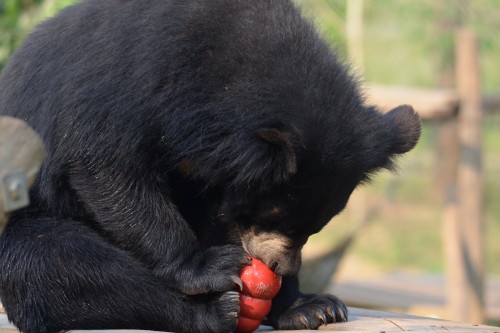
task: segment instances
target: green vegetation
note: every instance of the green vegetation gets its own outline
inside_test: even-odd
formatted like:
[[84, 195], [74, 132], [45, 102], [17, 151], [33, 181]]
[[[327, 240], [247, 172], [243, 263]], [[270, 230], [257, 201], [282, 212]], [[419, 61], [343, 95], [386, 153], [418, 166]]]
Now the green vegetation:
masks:
[[23, 39], [39, 22], [53, 15], [66, 6], [76, 2], [76, 0], [0, 0], [0, 68], [2, 68], [8, 58]]
[[[453, 33], [455, 28], [461, 25], [471, 26], [478, 34], [480, 45], [483, 89], [487, 92], [500, 91], [500, 66], [497, 61], [500, 50], [500, 7], [497, 0], [468, 1], [464, 0], [430, 0], [412, 1], [390, 0], [373, 0], [364, 2], [364, 71], [367, 81], [385, 84], [431, 87], [453, 85]], [[362, 229], [352, 249], [353, 253], [385, 270], [403, 269], [439, 272], [444, 270], [441, 233], [443, 203], [436, 185], [436, 166], [440, 162], [435, 149], [436, 127], [426, 123], [423, 137], [416, 149], [400, 160], [399, 176], [384, 171], [378, 175], [373, 183], [362, 190], [367, 207], [376, 207], [368, 225]], [[489, 273], [500, 275], [500, 266], [497, 261], [500, 255], [500, 194], [500, 117], [488, 116], [484, 126], [485, 209], [487, 261]], [[25, 36], [39, 21], [54, 14], [75, 0], [0, 0], [0, 69]], [[305, 13], [314, 18], [327, 40], [338, 47], [342, 57], [347, 58], [345, 32], [346, 0], [294, 0], [303, 7]], [[356, 213], [355, 208], [351, 208], [341, 215], [321, 233], [313, 238], [318, 246], [328, 245], [353, 228]]]
[[[389, 0], [364, 0], [364, 70], [367, 81], [385, 84], [433, 87], [451, 84], [453, 75], [454, 31], [461, 26], [471, 27], [477, 32], [480, 45], [483, 89], [487, 92], [500, 90], [500, 67], [498, 63], [498, 54], [500, 54], [500, 24], [498, 20], [500, 16], [500, 8], [497, 0], [472, 1], [468, 0], [445, 0], [439, 1], [431, 0], [411, 1]], [[346, 0], [294, 0], [302, 6], [307, 15], [314, 18], [328, 40], [339, 47], [344, 57], [347, 43], [344, 29], [346, 18]]]

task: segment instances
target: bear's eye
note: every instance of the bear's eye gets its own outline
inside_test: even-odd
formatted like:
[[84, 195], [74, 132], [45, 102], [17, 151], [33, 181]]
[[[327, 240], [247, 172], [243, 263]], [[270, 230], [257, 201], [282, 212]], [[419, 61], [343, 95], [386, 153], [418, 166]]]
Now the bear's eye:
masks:
[[268, 219], [272, 218], [281, 217], [285, 215], [285, 211], [282, 207], [275, 205], [272, 206], [260, 212], [260, 213], [258, 217], [261, 219]]

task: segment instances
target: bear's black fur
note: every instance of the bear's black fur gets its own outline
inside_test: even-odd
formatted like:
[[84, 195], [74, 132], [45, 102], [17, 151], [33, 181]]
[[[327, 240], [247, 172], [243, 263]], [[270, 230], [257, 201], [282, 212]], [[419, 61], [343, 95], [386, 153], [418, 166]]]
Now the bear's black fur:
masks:
[[0, 77], [0, 114], [23, 118], [42, 135], [49, 153], [31, 193], [32, 206], [14, 214], [0, 242], [0, 292], [10, 320], [25, 333], [46, 333], [72, 329], [133, 328], [190, 332], [225, 332], [234, 330], [240, 302], [235, 287], [239, 270], [248, 263], [248, 255], [259, 258], [284, 277], [282, 289], [274, 301], [267, 321], [278, 328], [314, 329], [323, 323], [347, 320], [346, 307], [332, 295], [306, 295], [299, 292], [297, 274], [300, 267], [300, 251], [310, 235], [319, 231], [331, 218], [342, 210], [354, 188], [379, 168], [390, 168], [392, 158], [413, 148], [420, 134], [420, 122], [410, 106], [402, 106], [385, 115], [364, 103], [356, 81], [289, 0], [85, 0], [39, 26], [13, 56]]

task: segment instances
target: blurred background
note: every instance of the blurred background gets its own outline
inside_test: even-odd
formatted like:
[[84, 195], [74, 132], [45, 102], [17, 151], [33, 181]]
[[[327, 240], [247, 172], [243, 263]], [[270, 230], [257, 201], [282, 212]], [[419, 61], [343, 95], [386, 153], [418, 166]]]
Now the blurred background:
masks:
[[[484, 322], [500, 326], [500, 36], [500, 0], [442, 0], [295, 0], [306, 16], [311, 18], [328, 42], [337, 49], [341, 59], [350, 63], [366, 87], [367, 97], [385, 107], [394, 107], [401, 101], [413, 104], [424, 119], [422, 138], [416, 148], [399, 160], [397, 173], [380, 172], [370, 185], [358, 189], [353, 195], [347, 209], [311, 240], [304, 250], [304, 288], [313, 291], [325, 290], [336, 294], [350, 305], [465, 321]], [[76, 1], [72, 0], [0, 0], [0, 69], [27, 33], [39, 22]]]

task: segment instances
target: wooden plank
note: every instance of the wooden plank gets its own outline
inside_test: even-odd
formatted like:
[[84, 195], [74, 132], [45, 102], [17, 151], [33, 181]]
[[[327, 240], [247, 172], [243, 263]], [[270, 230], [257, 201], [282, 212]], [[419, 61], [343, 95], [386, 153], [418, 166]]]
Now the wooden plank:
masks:
[[46, 155], [43, 143], [37, 133], [21, 120], [10, 117], [0, 117], [0, 232], [2, 231], [8, 218], [10, 209], [8, 209], [12, 201], [8, 201], [10, 198], [8, 194], [12, 194], [12, 200], [17, 200], [16, 195], [19, 196], [23, 193], [16, 193], [19, 189], [15, 188], [9, 189], [5, 186], [6, 179], [11, 179], [15, 175], [21, 175], [23, 181], [28, 188], [32, 185], [39, 170], [40, 166]]
[[322, 331], [335, 332], [351, 332], [355, 331], [362, 332], [387, 332], [404, 332], [408, 331], [415, 332], [439, 332], [456, 333], [469, 332], [500, 333], [500, 328], [496, 327], [482, 325], [468, 324], [437, 319], [422, 317], [379, 311], [356, 308], [350, 308], [349, 318], [349, 322], [343, 323], [331, 324], [321, 328]]
[[[463, 333], [467, 332], [472, 333], [478, 332], [489, 333], [500, 333], [500, 327], [495, 327], [482, 325], [468, 324], [423, 317], [380, 311], [355, 308], [351, 307], [349, 310], [349, 321], [345, 323], [338, 323], [326, 325], [319, 328], [320, 332], [372, 332], [381, 333], [404, 332], [409, 331], [417, 333], [430, 332]], [[155, 331], [135, 330], [74, 330], [67, 333], [151, 333]], [[258, 332], [301, 333], [306, 333], [319, 332], [315, 330], [283, 331], [274, 331], [271, 327], [261, 326]], [[0, 333], [13, 333], [18, 332], [13, 327], [7, 328], [2, 325], [0, 329]], [[0, 315], [0, 322], [6, 320], [4, 315]]]
[[367, 103], [377, 105], [384, 111], [388, 111], [397, 106], [403, 104], [408, 104], [413, 106], [423, 120], [430, 120], [446, 118], [456, 115], [459, 104], [459, 98], [455, 90], [451, 89], [423, 89], [404, 87], [369, 85], [366, 90]]
[[[408, 104], [413, 106], [414, 108], [424, 120], [435, 120], [457, 116], [460, 103], [460, 98], [458, 92], [453, 89], [424, 89], [411, 87], [393, 86], [386, 86], [371, 84], [366, 87], [365, 92], [367, 98], [367, 102], [381, 107], [382, 111], [387, 111], [401, 104]], [[500, 112], [500, 93], [481, 95], [481, 102], [483, 110], [489, 113]]]
[[40, 166], [46, 155], [43, 143], [37, 133], [22, 120], [10, 117], [0, 117], [0, 175], [15, 170], [21, 170], [25, 171], [28, 178], [29, 186], [33, 183]]
[[[345, 264], [341, 269], [335, 283], [326, 291], [337, 296], [351, 306], [391, 310], [397, 309], [406, 313], [412, 313], [424, 316], [438, 316], [444, 319], [451, 319], [446, 312], [446, 291], [447, 282], [445, 276], [429, 274], [417, 274], [399, 273], [364, 275], [356, 276], [354, 266], [348, 263], [351, 258], [346, 258]], [[489, 278], [485, 287], [485, 313], [487, 318], [495, 322], [500, 322], [500, 279]]]

